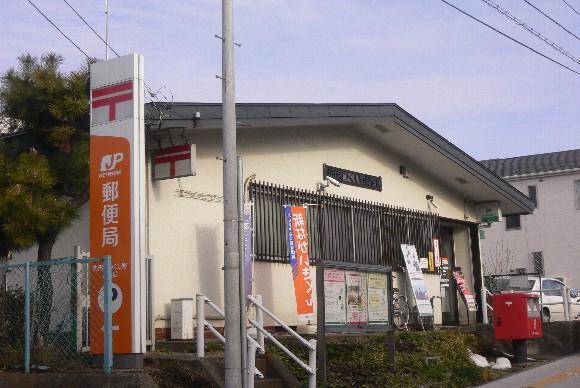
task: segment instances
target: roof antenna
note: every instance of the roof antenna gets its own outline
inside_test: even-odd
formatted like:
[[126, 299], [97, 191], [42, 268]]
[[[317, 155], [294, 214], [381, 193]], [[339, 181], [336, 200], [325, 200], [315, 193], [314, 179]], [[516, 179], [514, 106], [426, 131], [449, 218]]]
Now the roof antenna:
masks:
[[106, 21], [105, 30], [105, 48], [106, 52], [105, 56], [105, 60], [107, 60], [109, 59], [108, 38], [108, 29], [109, 31], [108, 24], [108, 19], [109, 13], [108, 4], [108, 0], [105, 0], [105, 17]]

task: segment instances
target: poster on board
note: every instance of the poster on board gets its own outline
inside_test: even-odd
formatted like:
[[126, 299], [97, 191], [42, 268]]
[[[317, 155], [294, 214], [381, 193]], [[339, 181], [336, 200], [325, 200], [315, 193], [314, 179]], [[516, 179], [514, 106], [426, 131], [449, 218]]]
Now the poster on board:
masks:
[[325, 324], [333, 325], [342, 325], [346, 324], [346, 294], [345, 273], [343, 270], [333, 269], [324, 269], [324, 287], [325, 309]]
[[456, 286], [467, 306], [468, 310], [472, 312], [477, 312], [477, 306], [475, 298], [465, 281], [465, 279], [461, 271], [453, 271], [454, 281], [455, 279]]
[[347, 301], [347, 324], [368, 324], [367, 292], [367, 278], [366, 273], [350, 271], [345, 272], [346, 279]]
[[383, 273], [367, 273], [368, 297], [368, 319], [370, 324], [384, 324], [388, 323], [388, 299], [389, 301], [387, 290], [387, 275]]
[[420, 267], [419, 258], [416, 249], [414, 245], [401, 244], [401, 247], [408, 275], [413, 291], [418, 311], [421, 316], [433, 316], [433, 311], [427, 291], [426, 285]]
[[442, 299], [442, 312], [451, 312], [450, 297], [449, 280], [449, 261], [448, 257], [441, 257], [441, 264], [440, 287], [440, 292]]

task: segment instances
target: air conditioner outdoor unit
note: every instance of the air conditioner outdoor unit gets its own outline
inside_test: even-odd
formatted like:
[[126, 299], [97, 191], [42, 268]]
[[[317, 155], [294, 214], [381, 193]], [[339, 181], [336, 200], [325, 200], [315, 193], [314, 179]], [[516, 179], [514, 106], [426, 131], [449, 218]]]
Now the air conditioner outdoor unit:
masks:
[[193, 329], [193, 307], [194, 305], [193, 298], [183, 298], [179, 299], [171, 299], [171, 340], [185, 340], [194, 338]]

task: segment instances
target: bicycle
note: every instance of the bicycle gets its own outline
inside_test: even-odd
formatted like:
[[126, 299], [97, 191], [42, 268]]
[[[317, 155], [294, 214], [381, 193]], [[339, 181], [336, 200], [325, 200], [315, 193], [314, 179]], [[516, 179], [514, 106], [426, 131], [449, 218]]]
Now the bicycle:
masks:
[[399, 288], [393, 288], [393, 321], [396, 329], [401, 330], [408, 330], [409, 314], [409, 306], [406, 297], [400, 294]]

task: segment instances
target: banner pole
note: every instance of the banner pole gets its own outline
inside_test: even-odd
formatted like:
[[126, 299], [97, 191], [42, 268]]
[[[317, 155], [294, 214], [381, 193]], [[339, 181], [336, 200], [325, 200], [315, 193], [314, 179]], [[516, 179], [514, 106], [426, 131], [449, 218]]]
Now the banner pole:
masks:
[[239, 277], [240, 299], [240, 316], [241, 354], [242, 380], [242, 387], [247, 387], [249, 378], [247, 371], [248, 367], [247, 362], [247, 341], [246, 334], [247, 330], [246, 323], [246, 301], [247, 297], [246, 293], [245, 268], [244, 217], [244, 198], [243, 167], [243, 160], [238, 155], [237, 160], [237, 176], [238, 190], [237, 194], [238, 210], [238, 229], [239, 251]]

